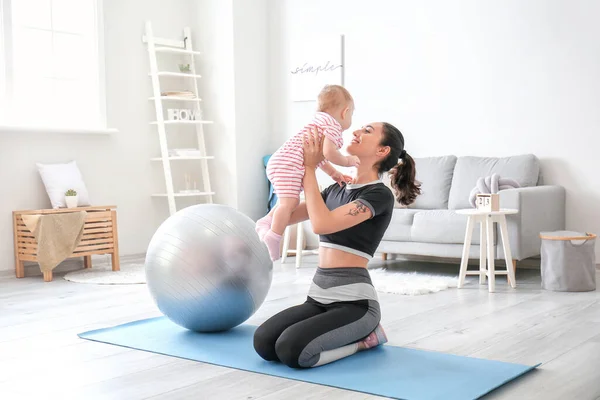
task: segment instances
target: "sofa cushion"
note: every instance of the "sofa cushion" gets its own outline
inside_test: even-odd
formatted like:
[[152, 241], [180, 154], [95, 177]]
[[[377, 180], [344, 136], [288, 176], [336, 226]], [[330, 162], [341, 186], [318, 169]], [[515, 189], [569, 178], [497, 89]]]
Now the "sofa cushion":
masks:
[[414, 215], [420, 210], [414, 210], [403, 208], [403, 209], [394, 209], [389, 226], [384, 235], [383, 240], [386, 241], [411, 241], [411, 231], [413, 224]]
[[453, 173], [457, 159], [453, 154], [446, 156], [419, 158], [415, 158], [416, 172], [416, 180], [421, 183], [421, 193], [413, 204], [409, 205], [409, 208], [416, 209], [447, 209]]
[[458, 209], [473, 208], [469, 202], [469, 195], [471, 191], [475, 186], [478, 178], [492, 175], [492, 173], [496, 173], [502, 178], [511, 178], [515, 180], [523, 187], [536, 186], [539, 176], [539, 161], [535, 155], [530, 154], [499, 158], [491, 157], [477, 157], [471, 156], [459, 157], [456, 163], [452, 179], [452, 185], [450, 191], [448, 205], [448, 209]]
[[[416, 180], [421, 183], [421, 194], [416, 198], [415, 202], [407, 207], [395, 200], [395, 208], [430, 209], [447, 209], [449, 195], [452, 179], [452, 175], [454, 170], [457, 157], [453, 155], [435, 157], [415, 158], [416, 176]], [[389, 174], [385, 173], [381, 180], [394, 192], [391, 186]]]
[[[411, 240], [415, 242], [432, 243], [457, 244], [464, 244], [465, 235], [468, 216], [456, 214], [453, 210], [419, 210], [414, 216], [411, 234]], [[476, 224], [471, 243], [476, 244], [480, 244], [480, 229], [479, 224]], [[496, 236], [493, 241], [496, 243]]]

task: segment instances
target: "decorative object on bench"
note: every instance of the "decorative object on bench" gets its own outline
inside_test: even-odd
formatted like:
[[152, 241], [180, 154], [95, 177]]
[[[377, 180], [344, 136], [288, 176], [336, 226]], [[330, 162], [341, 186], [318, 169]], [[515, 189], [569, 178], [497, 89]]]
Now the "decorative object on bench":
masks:
[[65, 199], [66, 207], [69, 208], [73, 208], [77, 207], [78, 203], [78, 195], [76, 191], [72, 189], [68, 189], [65, 193]]
[[543, 289], [554, 291], [579, 292], [596, 290], [596, 285], [595, 234], [566, 231], [555, 231], [553, 232], [541, 232], [539, 236], [542, 240], [541, 251], [541, 284]]
[[[476, 200], [478, 200], [477, 195], [480, 194], [498, 194], [499, 191], [514, 188], [519, 188], [520, 184], [513, 179], [507, 178], [501, 178], [498, 174], [494, 173], [491, 176], [481, 177], [477, 180], [476, 185], [471, 191], [469, 198], [469, 201], [473, 207], [477, 206]], [[491, 209], [487, 211], [498, 211], [499, 207], [496, 209]], [[482, 197], [483, 201], [485, 202], [486, 197]]]
[[66, 258], [84, 257], [84, 264], [86, 268], [91, 268], [92, 264], [91, 256], [101, 254], [112, 254], [112, 268], [114, 272], [119, 270], [117, 219], [115, 206], [83, 207], [75, 209], [50, 209], [14, 211], [13, 216], [14, 248], [16, 278], [24, 278], [24, 261], [38, 262], [44, 277], [44, 281], [48, 282], [52, 280], [52, 270]]
[[81, 173], [75, 161], [62, 164], [45, 164], [37, 163], [36, 165], [50, 200], [52, 208], [57, 209], [63, 207], [67, 207], [65, 196], [67, 190], [72, 189], [76, 191], [78, 200], [77, 206], [89, 206], [90, 202], [88, 192]]

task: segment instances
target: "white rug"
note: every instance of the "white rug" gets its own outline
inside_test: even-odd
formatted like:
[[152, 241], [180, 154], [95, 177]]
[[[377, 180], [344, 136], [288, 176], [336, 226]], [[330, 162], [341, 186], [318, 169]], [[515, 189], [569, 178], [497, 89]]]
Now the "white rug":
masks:
[[400, 272], [383, 269], [370, 269], [369, 272], [376, 290], [380, 292], [408, 295], [421, 295], [438, 292], [444, 290], [457, 287], [458, 280], [458, 276], [452, 276], [437, 274], [430, 274], [418, 272]]
[[[375, 269], [369, 269], [369, 273], [373, 282], [374, 286], [378, 292], [389, 293], [414, 296], [435, 293], [444, 290], [457, 287], [458, 280], [458, 276], [451, 276], [439, 274], [430, 274], [418, 272], [401, 272], [380, 268]], [[312, 276], [305, 276], [294, 281], [297, 284], [310, 284], [312, 281]], [[466, 279], [465, 285], [469, 283]]]
[[[400, 272], [382, 268], [368, 269], [374, 285], [378, 292], [406, 295], [423, 295], [457, 287], [458, 277], [439, 274], [430, 274], [418, 272]], [[121, 265], [121, 271], [112, 272], [110, 265], [94, 266], [90, 269], [84, 269], [71, 272], [65, 275], [64, 279], [72, 282], [90, 284], [118, 285], [123, 284], [146, 284], [146, 279], [144, 269], [144, 264], [129, 264]], [[294, 284], [302, 284], [309, 285], [312, 281], [312, 273], [296, 279], [292, 278]], [[284, 280], [289, 281], [290, 277], [286, 276]], [[469, 284], [468, 280], [464, 283]]]
[[109, 265], [94, 266], [90, 269], [83, 269], [67, 273], [64, 277], [65, 280], [78, 283], [93, 284], [119, 285], [122, 284], [146, 284], [146, 279], [144, 269], [144, 264], [126, 264], [120, 266], [121, 271], [112, 271], [110, 263]]

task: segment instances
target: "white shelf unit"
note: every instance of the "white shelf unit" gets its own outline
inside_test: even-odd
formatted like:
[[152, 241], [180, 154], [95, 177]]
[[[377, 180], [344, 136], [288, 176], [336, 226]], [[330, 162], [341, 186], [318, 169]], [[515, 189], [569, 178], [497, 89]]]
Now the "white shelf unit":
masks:
[[[199, 98], [191, 98], [172, 96], [160, 96], [159, 98], [160, 100], [171, 101], [179, 101], [198, 102], [203, 101]], [[148, 99], [152, 101], [157, 100], [154, 97], [151, 97]]]
[[162, 124], [169, 125], [178, 124], [183, 125], [206, 124], [210, 124], [214, 123], [212, 121], [196, 120], [165, 120], [163, 121], [154, 121], [150, 123], [153, 125]]
[[166, 71], [160, 71], [153, 73], [149, 73], [149, 76], [156, 75], [160, 77], [174, 77], [193, 78], [201, 78], [201, 75], [200, 75], [193, 73], [174, 72]]
[[[204, 198], [204, 202], [212, 203], [215, 192], [211, 189], [208, 160], [215, 158], [206, 154], [203, 125], [212, 123], [212, 121], [202, 120], [165, 120], [164, 106], [163, 102], [184, 102], [191, 103], [196, 112], [201, 113], [200, 104], [201, 100], [198, 96], [198, 87], [197, 80], [202, 76], [196, 73], [195, 56], [201, 55], [201, 52], [193, 50], [191, 32], [189, 27], [183, 28], [183, 40], [177, 40], [155, 37], [153, 33], [151, 21], [146, 21], [145, 30], [142, 40], [147, 46], [150, 68], [149, 76], [152, 83], [153, 93], [149, 100], [154, 102], [157, 120], [149, 123], [156, 126], [160, 145], [161, 156], [149, 160], [162, 162], [165, 183], [166, 193], [152, 194], [152, 197], [167, 198], [170, 216], [177, 212], [176, 198], [183, 197], [187, 198], [194, 197]], [[182, 161], [185, 160], [195, 160], [200, 164], [202, 181], [201, 191], [196, 192], [176, 191], [174, 187], [171, 165], [171, 161]], [[196, 135], [199, 155], [187, 156], [172, 156], [169, 151], [167, 127], [172, 126], [194, 126]], [[194, 98], [162, 95], [161, 82], [162, 77], [169, 78], [188, 78], [193, 79], [193, 90]], [[171, 54], [178, 54], [189, 57], [190, 73], [179, 72], [158, 71], [158, 54]], [[193, 166], [197, 163], [188, 163]]]
[[185, 49], [174, 47], [157, 46], [156, 48], [155, 46], [155, 52], [175, 53], [180, 54], [199, 55], [203, 54], [201, 52]]

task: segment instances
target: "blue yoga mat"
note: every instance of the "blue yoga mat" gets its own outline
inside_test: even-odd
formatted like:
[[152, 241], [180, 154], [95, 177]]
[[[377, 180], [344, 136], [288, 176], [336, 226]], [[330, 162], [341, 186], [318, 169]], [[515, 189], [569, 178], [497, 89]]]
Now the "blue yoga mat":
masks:
[[253, 336], [256, 326], [244, 324], [226, 332], [218, 333], [196, 333], [180, 327], [164, 317], [158, 317], [78, 334], [81, 338], [207, 363], [270, 375], [398, 399], [442, 399], [446, 400], [475, 399], [484, 395], [507, 382], [527, 373], [539, 365], [531, 366], [480, 359], [386, 345], [356, 354], [326, 365], [311, 369], [293, 369], [279, 363], [263, 361], [253, 350]]

